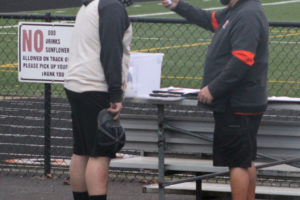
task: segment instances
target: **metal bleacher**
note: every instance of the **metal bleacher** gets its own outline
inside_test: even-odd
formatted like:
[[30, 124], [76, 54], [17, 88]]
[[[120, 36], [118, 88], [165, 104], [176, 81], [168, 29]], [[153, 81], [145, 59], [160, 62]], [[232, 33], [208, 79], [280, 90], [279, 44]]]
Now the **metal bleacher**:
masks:
[[[127, 112], [121, 116], [123, 126], [126, 130], [127, 143], [124, 149], [140, 151], [142, 156], [136, 156], [118, 159], [114, 159], [111, 163], [111, 168], [146, 169], [158, 171], [159, 180], [157, 185], [144, 185], [144, 192], [158, 192], [160, 200], [164, 199], [164, 193], [196, 194], [196, 199], [203, 199], [206, 194], [213, 194], [216, 196], [225, 194], [230, 195], [229, 184], [213, 185], [206, 182], [202, 182], [205, 178], [183, 181], [180, 180], [177, 184], [165, 181], [166, 174], [186, 173], [187, 172], [197, 175], [226, 175], [227, 168], [217, 167], [213, 167], [210, 157], [212, 153], [212, 148], [211, 141], [213, 133], [213, 121], [210, 112], [196, 108], [196, 100], [185, 100], [178, 102], [164, 102], [151, 100], [150, 104], [158, 106], [151, 116], [132, 112]], [[300, 157], [300, 124], [298, 120], [300, 115], [300, 105], [296, 103], [286, 103], [270, 102], [269, 108], [265, 114], [258, 135], [258, 146], [259, 158], [256, 165], [266, 164], [271, 166], [258, 169], [258, 176], [267, 179], [274, 179], [295, 180], [300, 179], [299, 159]], [[269, 188], [266, 186], [257, 186], [257, 196], [264, 198], [300, 199], [300, 188], [275, 187]], [[191, 106], [183, 109], [191, 109], [188, 115], [183, 114], [173, 113], [174, 110], [179, 109], [180, 106]]]

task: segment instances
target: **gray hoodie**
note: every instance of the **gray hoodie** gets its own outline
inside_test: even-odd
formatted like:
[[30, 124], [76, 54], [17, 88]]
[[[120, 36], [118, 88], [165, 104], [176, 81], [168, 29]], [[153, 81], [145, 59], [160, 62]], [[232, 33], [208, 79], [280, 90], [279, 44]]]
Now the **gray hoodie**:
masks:
[[215, 12], [211, 12], [196, 8], [184, 2], [180, 1], [174, 11], [187, 19], [187, 20], [215, 33], [207, 52], [203, 77], [202, 88], [207, 85], [214, 99], [212, 104], [203, 106], [208, 106], [212, 111], [222, 112], [226, 109], [230, 109], [234, 112], [245, 113], [257, 113], [265, 111], [267, 104], [267, 82], [268, 60], [268, 23], [263, 8], [258, 0], [239, 0], [232, 8], [228, 8]]

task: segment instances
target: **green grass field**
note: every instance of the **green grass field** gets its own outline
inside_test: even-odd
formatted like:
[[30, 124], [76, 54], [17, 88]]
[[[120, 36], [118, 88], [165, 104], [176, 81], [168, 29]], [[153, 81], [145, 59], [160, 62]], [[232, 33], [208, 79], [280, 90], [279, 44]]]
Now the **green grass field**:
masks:
[[[163, 63], [161, 85], [163, 87], [172, 85], [180, 87], [199, 88], [201, 84], [203, 67], [206, 51], [212, 37], [211, 33], [203, 30], [195, 25], [180, 24], [144, 23], [133, 23], [134, 37], [132, 43], [132, 50], [140, 52], [161, 52], [165, 54]], [[283, 96], [300, 97], [300, 28], [280, 28], [270, 27], [270, 43], [269, 47], [270, 51], [269, 68], [269, 96]], [[43, 94], [43, 84], [31, 83], [19, 83], [17, 79], [17, 27], [18, 21], [13, 19], [8, 20], [4, 19], [0, 19], [0, 51], [2, 56], [0, 58], [0, 91], [1, 95], [30, 95], [39, 96]], [[283, 2], [279, 0], [264, 0], [260, 2], [269, 4], [264, 6], [265, 10], [270, 21], [280, 21], [295, 22], [300, 21], [300, 2], [280, 5], [270, 5], [272, 2]], [[130, 16], [144, 15], [144, 17], [167, 18], [180, 18], [163, 7], [157, 2], [153, 2], [137, 3], [127, 9]], [[206, 8], [214, 8], [221, 7], [218, 0], [205, 1], [199, 0], [188, 1], [194, 5]], [[72, 8], [70, 9], [30, 12], [36, 14], [43, 14], [50, 11], [53, 15], [75, 15], [79, 8]], [[63, 95], [63, 91], [62, 86], [54, 83], [52, 92], [54, 96], [58, 96]]]

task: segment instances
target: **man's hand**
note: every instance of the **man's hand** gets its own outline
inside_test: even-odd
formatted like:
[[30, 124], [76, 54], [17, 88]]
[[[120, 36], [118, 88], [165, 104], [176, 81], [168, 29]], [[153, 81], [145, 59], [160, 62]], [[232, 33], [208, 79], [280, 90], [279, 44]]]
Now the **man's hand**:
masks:
[[166, 8], [173, 9], [176, 7], [179, 1], [180, 0], [161, 0], [162, 5]]
[[198, 99], [201, 103], [206, 104], [211, 104], [213, 99], [213, 97], [210, 92], [208, 88], [208, 86], [204, 86], [206, 87], [202, 88], [198, 94]]
[[122, 107], [122, 102], [118, 102], [114, 103], [110, 103], [110, 107], [108, 108], [108, 112], [112, 113], [114, 116], [114, 120], [118, 119], [119, 118]]

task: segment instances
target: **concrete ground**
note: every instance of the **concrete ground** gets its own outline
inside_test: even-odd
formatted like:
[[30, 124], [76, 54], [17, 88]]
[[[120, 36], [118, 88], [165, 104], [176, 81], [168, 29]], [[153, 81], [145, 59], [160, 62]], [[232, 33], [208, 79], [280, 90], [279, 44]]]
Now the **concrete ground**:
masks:
[[[39, 176], [26, 176], [6, 174], [0, 173], [0, 200], [7, 200], [11, 199], [16, 200], [73, 200], [70, 185], [66, 185], [63, 178], [57, 178], [49, 179]], [[148, 194], [142, 192], [142, 183], [137, 182], [121, 181], [110, 181], [109, 183], [108, 200], [158, 200], [158, 194]], [[196, 198], [191, 195], [173, 195], [167, 194], [165, 200], [193, 200]]]

